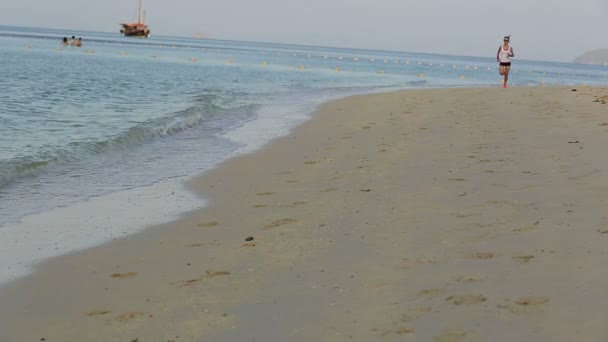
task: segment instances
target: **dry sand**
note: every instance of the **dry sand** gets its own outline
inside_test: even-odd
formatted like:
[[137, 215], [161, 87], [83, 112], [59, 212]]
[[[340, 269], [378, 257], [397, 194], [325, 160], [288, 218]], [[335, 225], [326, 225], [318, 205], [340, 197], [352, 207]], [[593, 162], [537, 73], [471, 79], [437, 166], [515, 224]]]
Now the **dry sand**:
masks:
[[175, 222], [96, 248], [46, 262], [34, 274], [0, 289], [0, 341], [366, 341], [608, 341], [606, 301], [608, 250], [608, 109], [598, 98], [608, 95], [608, 89], [591, 88], [514, 88], [429, 90], [352, 97], [325, 105], [315, 118], [258, 153], [228, 161], [214, 171], [192, 182], [192, 187], [212, 200], [210, 205]]

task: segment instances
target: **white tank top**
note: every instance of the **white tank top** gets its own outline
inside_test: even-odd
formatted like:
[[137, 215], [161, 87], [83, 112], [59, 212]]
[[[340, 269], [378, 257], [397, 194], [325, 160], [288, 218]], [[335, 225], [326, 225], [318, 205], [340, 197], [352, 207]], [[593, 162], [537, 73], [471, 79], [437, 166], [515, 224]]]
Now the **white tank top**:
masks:
[[510, 51], [511, 53], [511, 48], [510, 43], [505, 51], [504, 46], [505, 45], [501, 45], [500, 48], [499, 59], [501, 63], [506, 63], [511, 62]]

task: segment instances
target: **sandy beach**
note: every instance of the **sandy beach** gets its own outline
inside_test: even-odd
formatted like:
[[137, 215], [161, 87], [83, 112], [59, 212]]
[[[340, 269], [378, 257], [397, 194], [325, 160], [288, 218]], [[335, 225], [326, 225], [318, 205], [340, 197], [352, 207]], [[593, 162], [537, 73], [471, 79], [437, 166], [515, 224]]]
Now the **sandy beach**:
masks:
[[174, 222], [98, 247], [47, 261], [31, 275], [0, 288], [0, 341], [73, 341], [425, 341], [607, 341], [605, 293], [608, 276], [604, 270], [608, 256], [608, 106], [604, 103], [608, 88], [509, 88], [420, 90], [352, 97], [327, 104], [310, 120], [258, 152], [228, 161], [188, 184], [211, 204]]

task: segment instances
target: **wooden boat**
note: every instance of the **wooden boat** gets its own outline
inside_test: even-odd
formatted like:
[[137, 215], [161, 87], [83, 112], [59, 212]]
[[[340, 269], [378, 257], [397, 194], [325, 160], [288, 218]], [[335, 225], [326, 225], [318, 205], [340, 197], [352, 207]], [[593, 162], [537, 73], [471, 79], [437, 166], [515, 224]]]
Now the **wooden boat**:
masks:
[[150, 36], [150, 31], [149, 27], [145, 23], [145, 11], [142, 18], [142, 0], [139, 0], [138, 9], [138, 21], [135, 23], [121, 23], [122, 28], [120, 30], [121, 34], [125, 36], [133, 36], [146, 38]]

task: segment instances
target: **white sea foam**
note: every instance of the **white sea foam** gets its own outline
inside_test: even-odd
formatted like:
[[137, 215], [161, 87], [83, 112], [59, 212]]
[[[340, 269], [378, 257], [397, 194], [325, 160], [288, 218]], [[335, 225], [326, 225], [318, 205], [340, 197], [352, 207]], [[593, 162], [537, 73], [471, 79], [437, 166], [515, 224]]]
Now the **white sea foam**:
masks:
[[49, 258], [91, 247], [138, 232], [151, 225], [172, 221], [182, 213], [202, 207], [206, 202], [183, 187], [183, 179], [169, 179], [153, 185], [110, 194], [38, 214], [26, 216], [21, 222], [5, 226], [0, 229], [0, 284], [30, 273], [37, 263]]

